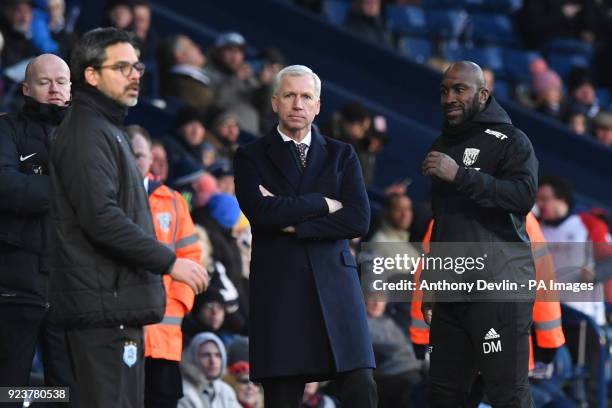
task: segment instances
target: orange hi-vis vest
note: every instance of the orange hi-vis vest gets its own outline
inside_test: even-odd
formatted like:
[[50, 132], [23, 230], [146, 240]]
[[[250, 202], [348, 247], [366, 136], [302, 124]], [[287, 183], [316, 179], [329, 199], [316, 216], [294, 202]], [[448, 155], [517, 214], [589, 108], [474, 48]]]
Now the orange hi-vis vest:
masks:
[[[188, 205], [179, 193], [164, 185], [160, 185], [149, 194], [149, 202], [157, 239], [162, 243], [175, 251], [177, 258], [187, 258], [199, 263], [201, 262], [202, 251], [189, 210]], [[158, 359], [163, 359], [180, 362], [182, 350], [182, 336], [181, 325], [183, 317], [192, 309], [195, 295], [193, 290], [186, 284], [175, 280], [169, 275], [163, 275], [163, 282], [166, 293], [166, 308], [163, 320], [159, 323], [145, 326], [145, 356]], [[150, 179], [148, 183], [156, 183]]]
[[[542, 348], [558, 348], [566, 342], [562, 329], [561, 318], [561, 308], [555, 293], [543, 292], [537, 294], [533, 312], [533, 325], [538, 346]], [[526, 220], [526, 229], [532, 243], [532, 252], [534, 257], [536, 273], [536, 279], [547, 281], [555, 278], [554, 266], [552, 256], [549, 252], [543, 235], [538, 222], [533, 214], [529, 213]], [[409, 330], [411, 339], [414, 344], [425, 345], [429, 344], [429, 327], [424, 320], [421, 310], [422, 291], [414, 290], [411, 307], [411, 314], [412, 322]], [[432, 219], [424, 239], [423, 244], [424, 251], [428, 253], [434, 221]], [[530, 354], [529, 369], [532, 370], [534, 365], [533, 358], [533, 349], [532, 342], [530, 342]], [[418, 289], [421, 271], [419, 267], [415, 274], [415, 281]]]

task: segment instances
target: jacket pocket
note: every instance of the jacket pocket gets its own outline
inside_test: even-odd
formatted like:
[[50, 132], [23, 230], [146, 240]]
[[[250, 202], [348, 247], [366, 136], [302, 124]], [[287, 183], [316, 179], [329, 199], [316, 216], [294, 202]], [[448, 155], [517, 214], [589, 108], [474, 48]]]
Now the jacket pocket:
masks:
[[354, 267], [357, 268], [357, 264], [355, 259], [351, 252], [348, 250], [343, 250], [341, 253], [342, 263], [346, 266]]

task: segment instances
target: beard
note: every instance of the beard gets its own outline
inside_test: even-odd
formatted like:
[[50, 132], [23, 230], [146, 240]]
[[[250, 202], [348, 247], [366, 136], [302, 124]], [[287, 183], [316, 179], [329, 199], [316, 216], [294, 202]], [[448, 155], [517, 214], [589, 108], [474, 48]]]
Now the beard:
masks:
[[[455, 127], [460, 125], [471, 120], [479, 113], [480, 109], [479, 95], [477, 91], [471, 101], [467, 104], [463, 106], [460, 106], [461, 110], [461, 114], [460, 115], [449, 120], [448, 116], [445, 115], [443, 123], [445, 127]], [[448, 104], [445, 108], [448, 108]]]

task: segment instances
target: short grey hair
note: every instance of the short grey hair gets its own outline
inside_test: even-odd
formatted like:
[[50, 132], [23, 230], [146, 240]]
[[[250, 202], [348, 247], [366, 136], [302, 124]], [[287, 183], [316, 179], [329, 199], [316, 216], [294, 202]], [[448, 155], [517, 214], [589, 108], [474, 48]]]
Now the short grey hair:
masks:
[[302, 65], [292, 65], [284, 68], [277, 73], [273, 83], [273, 94], [276, 95], [278, 91], [283, 78], [286, 76], [298, 76], [311, 75], [315, 83], [315, 96], [320, 99], [321, 89], [321, 81], [317, 74], [314, 73], [311, 69], [306, 66]]

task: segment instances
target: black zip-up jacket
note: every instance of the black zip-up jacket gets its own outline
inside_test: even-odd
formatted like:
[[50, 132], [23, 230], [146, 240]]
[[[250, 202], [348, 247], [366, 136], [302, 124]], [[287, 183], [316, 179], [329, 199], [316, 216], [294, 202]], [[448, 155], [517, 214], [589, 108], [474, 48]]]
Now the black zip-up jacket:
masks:
[[[519, 245], [530, 242], [525, 227], [527, 214], [534, 204], [537, 187], [538, 162], [529, 139], [523, 132], [513, 126], [510, 118], [492, 96], [487, 102], [485, 109], [468, 122], [455, 128], [445, 128], [442, 135], [435, 141], [431, 149], [447, 154], [457, 162], [459, 169], [453, 182], [448, 183], [434, 177], [432, 181], [432, 206], [435, 220], [431, 242], [465, 242], [496, 243], [482, 246], [490, 259], [484, 276], [489, 279], [507, 278], [520, 284], [532, 279], [535, 273], [529, 245]], [[514, 244], [502, 246], [501, 242]]]
[[146, 192], [126, 135], [122, 127], [126, 109], [91, 86], [76, 86], [71, 108], [57, 133], [50, 160], [51, 179], [49, 252], [50, 264], [49, 294], [52, 319], [72, 327], [94, 327], [126, 325], [141, 325], [160, 321], [164, 314], [165, 298], [161, 275], [169, 271], [175, 260], [175, 253], [156, 241]]
[[66, 111], [66, 107], [40, 103], [26, 95], [24, 106], [20, 112], [1, 116], [0, 123], [0, 302], [20, 303], [47, 306], [47, 286], [46, 227], [48, 212], [49, 179], [48, 174], [48, 153], [55, 131]]

